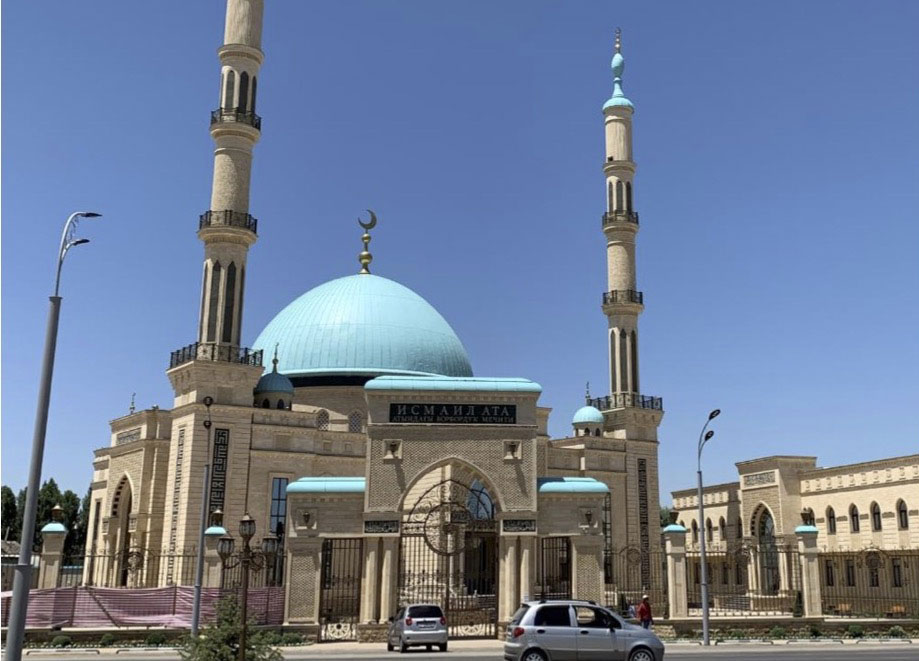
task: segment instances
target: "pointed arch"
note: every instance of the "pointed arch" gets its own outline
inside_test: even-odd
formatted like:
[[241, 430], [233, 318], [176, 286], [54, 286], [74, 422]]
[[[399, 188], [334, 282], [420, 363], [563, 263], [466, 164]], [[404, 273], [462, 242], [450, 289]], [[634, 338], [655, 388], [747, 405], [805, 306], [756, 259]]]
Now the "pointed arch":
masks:
[[216, 341], [217, 333], [217, 324], [218, 308], [222, 269], [220, 262], [216, 261], [211, 270], [210, 286], [208, 311], [207, 334], [206, 341], [211, 342]]
[[607, 181], [607, 211], [611, 213], [614, 209], [614, 186], [612, 181]]
[[[498, 511], [505, 511], [504, 501], [501, 493], [496, 484], [490, 479], [485, 471], [473, 462], [455, 455], [448, 457], [444, 457], [422, 468], [408, 481], [398, 504], [398, 510], [402, 511], [411, 510], [412, 504], [409, 497], [415, 487], [434, 471], [449, 466], [465, 474], [467, 487], [477, 480], [481, 481], [485, 489], [491, 496]], [[463, 484], [463, 479], [451, 477], [456, 482]]]
[[720, 517], [719, 522], [719, 537], [721, 541], [726, 541], [727, 536], [726, 527], [726, 522], [724, 517]]
[[857, 506], [854, 503], [849, 506], [849, 514], [850, 532], [855, 533], [860, 532], [860, 528], [859, 511]]
[[239, 112], [248, 112], [248, 106], [249, 74], [245, 71], [240, 73], [239, 88], [239, 95], [236, 110]]
[[697, 522], [694, 518], [691, 523], [692, 539], [692, 543], [697, 544], [699, 541], [699, 531]]
[[837, 526], [835, 511], [832, 506], [828, 506], [826, 512], [825, 516], [827, 523], [827, 534], [836, 534]]
[[226, 74], [223, 99], [222, 108], [225, 109], [232, 109], [234, 105], [235, 87], [235, 70], [229, 69]]
[[625, 185], [626, 197], [626, 209], [629, 213], [633, 211], [632, 194], [632, 184], [629, 180]]
[[222, 341], [226, 343], [233, 343], [234, 333], [234, 320], [236, 285], [236, 269], [235, 262], [232, 262], [227, 269], [224, 303], [223, 325], [222, 334]]
[[637, 335], [635, 330], [632, 330], [630, 334], [631, 364], [631, 391], [635, 393], [640, 392], [638, 370], [638, 358]]
[[252, 79], [251, 98], [251, 112], [255, 114], [256, 108], [257, 84], [257, 77], [253, 75]]
[[705, 524], [706, 529], [705, 533], [707, 542], [714, 542], [713, 533], [713, 525], [711, 519], [707, 517]]
[[616, 190], [615, 211], [622, 211], [623, 207], [624, 197], [623, 184], [621, 180], [616, 182]]
[[872, 531], [877, 532], [882, 531], [882, 518], [880, 506], [877, 502], [873, 502], [870, 507], [870, 514], [872, 526]]
[[898, 499], [896, 506], [896, 510], [898, 526], [899, 530], [908, 530], [909, 528], [908, 507], [903, 499]]

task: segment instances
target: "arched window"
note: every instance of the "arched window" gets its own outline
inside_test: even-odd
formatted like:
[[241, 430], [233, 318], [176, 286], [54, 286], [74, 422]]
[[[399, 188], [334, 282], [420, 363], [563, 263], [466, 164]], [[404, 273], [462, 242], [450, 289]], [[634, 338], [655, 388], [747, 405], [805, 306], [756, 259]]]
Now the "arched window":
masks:
[[713, 527], [711, 519], [706, 519], [706, 542], [713, 542]]
[[876, 503], [872, 503], [870, 510], [871, 515], [872, 527], [872, 531], [881, 531], [882, 527], [881, 512], [879, 505], [875, 502]]
[[607, 210], [611, 212], [614, 210], [614, 193], [613, 184], [610, 180], [608, 183], [608, 189], [607, 193], [608, 199], [608, 203]]
[[329, 412], [323, 409], [317, 413], [317, 429], [324, 431], [328, 431], [329, 427]]
[[743, 539], [743, 528], [742, 519], [738, 518], [736, 525], [736, 539]]
[[244, 71], [240, 74], [239, 97], [236, 110], [240, 112], [247, 112], [248, 106], [248, 96], [249, 78], [248, 73]]
[[726, 523], [724, 517], [721, 517], [719, 521], [719, 536], [721, 541], [726, 541]]
[[699, 539], [698, 532], [699, 534], [697, 522], [694, 519], [692, 522], [692, 543], [698, 543]]
[[898, 528], [901, 530], [907, 530], [909, 527], [907, 504], [902, 499], [897, 502], [896, 510], [897, 512]]
[[856, 505], [852, 504], [849, 509], [850, 531], [854, 533], [860, 532], [860, 528], [859, 515], [858, 509]]
[[270, 408], [270, 401], [266, 398], [265, 398], [262, 403], [262, 408], [266, 409]]
[[222, 273], [222, 268], [219, 261], [213, 265], [211, 273], [210, 290], [210, 296], [208, 310], [207, 337], [207, 341], [212, 342], [217, 340], [217, 329], [216, 325], [217, 321], [220, 284]]
[[832, 507], [828, 507], [826, 513], [827, 526], [828, 534], [836, 534], [836, 517], [834, 509]]
[[636, 393], [640, 392], [638, 378], [638, 361], [637, 338], [637, 333], [633, 330], [630, 335], [631, 345], [631, 391]]
[[626, 192], [626, 208], [629, 212], [633, 211], [632, 196], [632, 186], [631, 182], [626, 182], [625, 186]]
[[251, 103], [251, 112], [255, 113], [256, 107], [257, 82], [257, 79], [254, 75], [252, 78]]
[[348, 422], [348, 431], [352, 433], [360, 433], [363, 429], [363, 418], [362, 414], [358, 411], [354, 411], [349, 415]]
[[623, 208], [624, 195], [623, 190], [623, 183], [620, 181], [616, 181], [616, 190], [615, 211], [621, 211]]
[[280, 410], [282, 410], [286, 409], [285, 402], [281, 399], [280, 398], [277, 402], [276, 408]]
[[598, 427], [596, 430], [595, 428], [594, 436], [598, 437], [601, 436], [601, 431]]
[[623, 330], [619, 330], [619, 350], [620, 368], [619, 372], [620, 376], [620, 384], [619, 388], [620, 392], [628, 392], [629, 390], [628, 382], [627, 357], [627, 332]]
[[226, 75], [224, 98], [222, 108], [227, 109], [232, 109], [234, 101], [235, 87], [235, 73], [233, 70], [229, 70]]
[[232, 343], [233, 333], [235, 301], [236, 285], [236, 270], [235, 263], [232, 261], [227, 269], [224, 308], [222, 337], [222, 341], [226, 343]]

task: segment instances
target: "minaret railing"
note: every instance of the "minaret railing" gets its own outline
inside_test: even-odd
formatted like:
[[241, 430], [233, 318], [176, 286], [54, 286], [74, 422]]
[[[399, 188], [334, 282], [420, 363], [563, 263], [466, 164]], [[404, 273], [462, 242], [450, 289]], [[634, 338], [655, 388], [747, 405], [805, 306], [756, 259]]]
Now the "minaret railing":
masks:
[[219, 108], [211, 112], [211, 117], [210, 121], [211, 125], [219, 123], [233, 122], [244, 123], [249, 125], [258, 130], [261, 130], [261, 117], [253, 112], [249, 112], [236, 109], [225, 109]]
[[623, 392], [595, 398], [588, 399], [587, 403], [601, 411], [608, 410], [626, 408], [637, 408], [662, 411], [663, 407], [662, 398], [631, 393]]
[[262, 366], [263, 350], [255, 350], [245, 347], [239, 347], [209, 343], [202, 343], [196, 342], [171, 352], [170, 359], [170, 369], [192, 361], [198, 360], [233, 363], [254, 366]]
[[602, 226], [607, 226], [607, 225], [619, 222], [625, 222], [637, 225], [639, 224], [639, 213], [632, 211], [616, 210], [604, 213], [602, 217]]
[[623, 303], [643, 304], [643, 292], [634, 290], [612, 290], [603, 292], [602, 297], [603, 305]]
[[210, 210], [199, 216], [199, 230], [206, 227], [219, 226], [239, 227], [257, 233], [258, 220], [250, 214], [228, 210], [215, 211]]

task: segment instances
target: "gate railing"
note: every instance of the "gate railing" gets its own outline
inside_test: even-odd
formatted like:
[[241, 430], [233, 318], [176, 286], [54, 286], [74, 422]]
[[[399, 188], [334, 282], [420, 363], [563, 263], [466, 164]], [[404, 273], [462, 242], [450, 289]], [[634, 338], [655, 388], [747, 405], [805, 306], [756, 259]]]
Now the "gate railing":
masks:
[[919, 618], [919, 549], [883, 551], [875, 548], [861, 551], [837, 551], [821, 552], [818, 556], [822, 607], [824, 615], [834, 617], [884, 618]]
[[196, 555], [193, 549], [172, 553], [164, 553], [144, 548], [133, 548], [128, 550], [111, 553], [90, 553], [62, 557], [57, 579], [57, 587], [90, 586], [120, 588], [150, 588], [177, 585], [190, 585], [194, 583]]
[[534, 591], [538, 599], [570, 599], [572, 595], [572, 578], [571, 545], [570, 537], [541, 537], [538, 544], [536, 580], [534, 587]]
[[623, 615], [628, 616], [630, 612], [630, 606], [636, 608], [641, 601], [643, 596], [647, 595], [655, 611], [665, 616], [668, 602], [667, 569], [667, 557], [663, 550], [655, 549], [644, 551], [636, 547], [628, 547], [623, 549], [609, 548], [604, 550], [605, 605]]
[[319, 604], [320, 641], [356, 639], [356, 625], [359, 620], [360, 612], [363, 542], [361, 538], [325, 538], [322, 545]]

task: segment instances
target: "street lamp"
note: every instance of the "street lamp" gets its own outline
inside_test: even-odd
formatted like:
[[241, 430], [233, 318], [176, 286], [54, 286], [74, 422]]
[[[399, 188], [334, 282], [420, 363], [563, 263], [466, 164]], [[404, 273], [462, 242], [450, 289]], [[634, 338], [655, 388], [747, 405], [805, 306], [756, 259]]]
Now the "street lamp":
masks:
[[67, 252], [73, 247], [87, 243], [88, 239], [74, 238], [79, 219], [101, 217], [99, 213], [85, 211], [72, 213], [65, 223], [61, 238], [56, 267], [54, 294], [49, 297], [50, 305], [47, 321], [44, 351], [32, 445], [30, 468], [23, 518], [19, 559], [15, 569], [13, 592], [10, 608], [6, 661], [21, 661], [21, 656], [29, 594], [32, 548], [35, 529], [38, 491], [40, 483], [54, 363], [61, 301], [59, 294], [62, 267]]
[[697, 451], [697, 465], [698, 487], [697, 495], [698, 503], [700, 538], [701, 591], [703, 631], [703, 645], [710, 645], [709, 626], [708, 579], [706, 556], [706, 539], [707, 529], [704, 518], [703, 483], [701, 465], [701, 457], [704, 446], [714, 435], [713, 429], [706, 431], [710, 422], [720, 414], [720, 409], [714, 409], [710, 413], [700, 433]]
[[234, 560], [230, 560], [234, 556], [235, 540], [228, 536], [221, 537], [218, 541], [217, 549], [224, 569], [241, 566], [241, 581], [242, 593], [240, 607], [240, 618], [241, 630], [239, 648], [239, 661], [245, 661], [246, 640], [247, 632], [247, 608], [249, 576], [250, 567], [256, 571], [260, 570], [271, 563], [277, 553], [278, 545], [278, 538], [272, 535], [263, 538], [260, 550], [253, 550], [249, 545], [256, 532], [256, 522], [246, 512], [240, 522], [239, 531], [243, 541], [243, 547]]
[[210, 409], [214, 402], [212, 396], [205, 396], [202, 401], [206, 409], [206, 417], [203, 422], [207, 435], [206, 456], [203, 475], [202, 502], [199, 530], [197, 554], [191, 629], [191, 636], [196, 637], [198, 633], [200, 617], [200, 605], [201, 601], [204, 558], [204, 551], [205, 533], [207, 526], [209, 503], [210, 479], [210, 461], [211, 451], [210, 446], [212, 421], [211, 420]]

